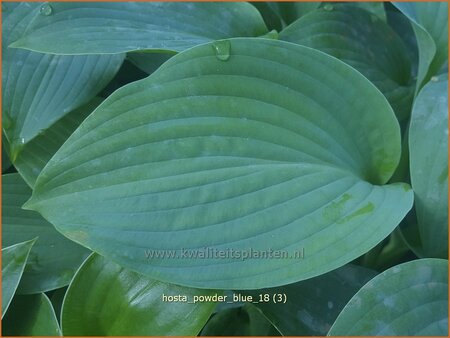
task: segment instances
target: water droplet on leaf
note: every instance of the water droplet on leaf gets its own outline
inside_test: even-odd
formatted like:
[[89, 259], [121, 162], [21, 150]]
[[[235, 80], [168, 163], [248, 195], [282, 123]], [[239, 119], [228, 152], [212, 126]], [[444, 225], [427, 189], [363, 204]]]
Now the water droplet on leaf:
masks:
[[439, 77], [437, 76], [433, 76], [432, 78], [431, 76], [431, 81], [435, 82], [439, 81]]
[[333, 11], [334, 8], [333, 5], [329, 4], [327, 4], [323, 7], [325, 11]]
[[226, 40], [221, 40], [213, 43], [213, 48], [217, 58], [218, 59], [222, 61], [227, 61], [230, 57], [231, 44], [230, 41]]
[[53, 13], [53, 9], [51, 5], [47, 3], [47, 4], [42, 5], [40, 9], [40, 14], [44, 15], [45, 16], [49, 16]]

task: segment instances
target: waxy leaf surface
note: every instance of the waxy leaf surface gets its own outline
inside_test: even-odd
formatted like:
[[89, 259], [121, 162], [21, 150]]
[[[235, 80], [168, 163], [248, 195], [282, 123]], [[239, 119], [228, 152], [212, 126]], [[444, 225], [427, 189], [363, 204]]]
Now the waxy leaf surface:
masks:
[[[126, 267], [163, 281], [201, 288], [248, 289], [275, 286], [310, 278], [344, 265], [372, 248], [393, 230], [411, 207], [413, 194], [406, 184], [384, 185], [394, 172], [400, 158], [400, 130], [395, 115], [383, 95], [362, 75], [344, 63], [319, 51], [287, 42], [263, 39], [238, 38], [201, 45], [174, 56], [149, 77], [116, 91], [89, 116], [58, 151], [38, 177], [32, 197], [25, 207], [38, 211], [68, 237]], [[283, 250], [284, 260], [268, 255], [271, 250]]]
[[41, 15], [35, 18], [32, 25], [21, 39], [15, 42], [13, 46], [41, 52], [59, 54], [85, 54], [118, 53], [141, 50], [170, 51], [179, 52], [196, 45], [219, 39], [244, 36], [253, 37], [267, 33], [267, 29], [259, 12], [250, 4], [242, 2], [227, 3], [215, 2], [164, 2], [56, 2], [47, 5], [52, 7], [50, 16]]

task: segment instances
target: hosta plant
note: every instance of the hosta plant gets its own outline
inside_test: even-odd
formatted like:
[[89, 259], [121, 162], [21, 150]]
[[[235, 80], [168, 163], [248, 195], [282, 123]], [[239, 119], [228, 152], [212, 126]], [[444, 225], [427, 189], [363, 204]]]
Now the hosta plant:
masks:
[[2, 2], [2, 328], [4, 335], [130, 336], [175, 335], [269, 335], [448, 335], [448, 150], [447, 3], [207, 2]]

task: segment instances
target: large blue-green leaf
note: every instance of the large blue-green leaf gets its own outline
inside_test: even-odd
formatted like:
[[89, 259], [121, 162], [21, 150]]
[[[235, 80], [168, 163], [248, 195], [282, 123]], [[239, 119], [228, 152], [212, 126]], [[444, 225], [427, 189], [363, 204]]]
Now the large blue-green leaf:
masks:
[[201, 336], [280, 336], [280, 334], [264, 315], [255, 307], [251, 304], [245, 304], [244, 306], [233, 308], [228, 308], [218, 312], [210, 319], [201, 332]]
[[103, 100], [99, 98], [94, 98], [93, 100], [69, 113], [42, 132], [23, 147], [16, 156], [14, 165], [17, 170], [30, 187], [33, 187], [37, 177], [43, 168], [54, 154], [71, 134], [80, 124], [95, 108]]
[[36, 295], [19, 296], [15, 296], [7, 313], [2, 322], [2, 336], [61, 336], [61, 333], [55, 312], [49, 299], [45, 294], [34, 294]]
[[[264, 295], [269, 295], [269, 301], [255, 304], [262, 312], [284, 336], [307, 336], [326, 335], [340, 312], [355, 293], [367, 282], [376, 275], [374, 271], [354, 265], [347, 265], [338, 269], [323, 275], [304, 281], [276, 288], [257, 290], [245, 293], [253, 296], [254, 300], [264, 299]], [[287, 301], [277, 303], [272, 300], [280, 298]]]
[[[209, 318], [215, 306], [215, 302], [194, 302], [194, 296], [213, 296], [216, 292], [193, 289], [162, 283], [125, 269], [97, 254], [92, 254], [85, 262], [75, 276], [67, 291], [63, 304], [61, 324], [64, 335], [73, 336], [174, 336], [196, 336]], [[173, 296], [179, 297], [179, 301], [174, 301]], [[181, 300], [186, 296], [186, 301]]]
[[410, 19], [417, 39], [419, 52], [419, 61], [417, 79], [417, 92], [433, 75], [437, 74], [448, 58], [448, 2], [395, 2], [394, 5], [404, 14]]
[[[38, 211], [68, 237], [108, 257], [124, 266], [163, 281], [204, 288], [245, 289], [275, 286], [313, 277], [342, 266], [369, 250], [389, 234], [411, 208], [413, 193], [406, 184], [384, 185], [395, 170], [400, 156], [400, 130], [395, 115], [383, 95], [362, 75], [344, 63], [319, 51], [287, 42], [264, 39], [238, 38], [198, 46], [173, 57], [150, 76], [116, 91], [91, 114], [58, 151], [38, 177], [32, 197], [25, 207]], [[269, 250], [282, 250], [283, 259], [267, 257]]]
[[2, 249], [2, 317], [4, 316], [16, 291], [18, 285], [24, 270], [29, 253], [35, 241], [34, 239], [29, 241], [13, 245]]
[[18, 173], [2, 175], [2, 243], [4, 247], [38, 237], [28, 257], [25, 270], [18, 288], [18, 293], [26, 294], [43, 292], [68, 285], [76, 270], [87, 256], [89, 251], [64, 237], [49, 223], [36, 212], [24, 210], [20, 208], [31, 195], [31, 190], [19, 175]]
[[448, 336], [448, 261], [440, 259], [421, 259], [394, 266], [374, 278], [355, 294], [339, 315], [329, 332], [331, 336], [422, 336]]
[[444, 258], [448, 257], [448, 81], [446, 76], [442, 76], [440, 81], [437, 77], [423, 87], [416, 99], [413, 108], [409, 133], [410, 169], [411, 183], [415, 193], [415, 207], [422, 246], [424, 255], [430, 257], [437, 257]]
[[377, 17], [364, 10], [354, 6], [329, 4], [319, 9], [310, 12], [284, 29], [280, 34], [280, 39], [315, 48], [336, 57], [352, 66], [359, 71], [375, 84], [386, 97], [401, 120], [409, 116], [413, 94], [410, 64], [407, 51], [402, 41], [397, 35], [387, 24]]
[[225, 38], [245, 36], [253, 37], [265, 34], [267, 29], [262, 18], [256, 8], [247, 3], [194, 2], [186, 3], [155, 2], [151, 3], [135, 2], [59, 2], [44, 5], [49, 15], [36, 15], [32, 25], [20, 39], [11, 45], [45, 53], [69, 54], [119, 53], [147, 49], [161, 51], [161, 50], [178, 52], [202, 43]]
[[45, 130], [67, 113], [87, 102], [93, 97], [107, 84], [118, 70], [123, 59], [123, 55], [60, 56], [37, 53], [7, 47], [11, 42], [19, 38], [28, 28], [39, 11], [38, 3], [22, 2], [2, 21], [2, 120], [2, 126], [10, 146], [11, 159], [13, 164], [24, 145]]

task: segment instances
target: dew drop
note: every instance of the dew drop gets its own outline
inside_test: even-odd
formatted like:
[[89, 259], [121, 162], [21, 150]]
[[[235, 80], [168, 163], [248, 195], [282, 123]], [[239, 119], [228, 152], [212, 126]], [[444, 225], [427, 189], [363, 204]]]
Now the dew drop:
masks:
[[431, 76], [431, 81], [436, 82], [440, 81], [439, 80], [439, 77], [437, 76], [433, 76], [432, 78]]
[[323, 7], [325, 11], [333, 11], [334, 8], [333, 5], [329, 4], [327, 4]]
[[216, 56], [218, 60], [225, 61], [227, 61], [230, 57], [231, 44], [230, 41], [226, 40], [221, 40], [213, 43], [213, 48]]
[[44, 15], [45, 16], [49, 16], [53, 13], [53, 9], [51, 5], [47, 3], [48, 4], [43, 4], [40, 9], [40, 14]]

